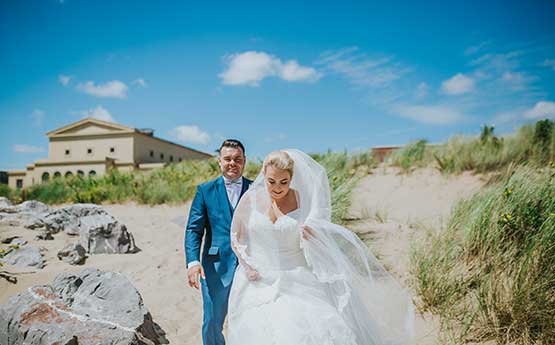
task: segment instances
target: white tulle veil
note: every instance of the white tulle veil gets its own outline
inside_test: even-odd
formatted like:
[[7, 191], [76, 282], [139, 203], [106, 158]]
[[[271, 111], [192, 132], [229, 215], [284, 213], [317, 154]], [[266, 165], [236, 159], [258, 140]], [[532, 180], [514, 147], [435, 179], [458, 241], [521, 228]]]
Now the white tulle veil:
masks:
[[[384, 268], [361, 240], [352, 232], [341, 226], [331, 222], [331, 208], [330, 189], [327, 174], [324, 168], [309, 156], [301, 151], [293, 149], [283, 150], [294, 160], [294, 170], [290, 187], [299, 193], [299, 224], [306, 224], [315, 230], [316, 235], [305, 240], [301, 235], [302, 230], [299, 226], [299, 236], [303, 253], [310, 268], [319, 281], [323, 283], [334, 306], [352, 329], [359, 344], [388, 345], [404, 345], [413, 343], [413, 307], [410, 296]], [[234, 213], [231, 232], [232, 246], [241, 264], [240, 271], [256, 270], [262, 277], [272, 274], [268, 260], [278, 262], [280, 253], [266, 253], [264, 261], [251, 254], [251, 248], [256, 245], [256, 227], [252, 226], [253, 212], [267, 214], [272, 201], [266, 189], [263, 172], [261, 172], [240, 201]]]

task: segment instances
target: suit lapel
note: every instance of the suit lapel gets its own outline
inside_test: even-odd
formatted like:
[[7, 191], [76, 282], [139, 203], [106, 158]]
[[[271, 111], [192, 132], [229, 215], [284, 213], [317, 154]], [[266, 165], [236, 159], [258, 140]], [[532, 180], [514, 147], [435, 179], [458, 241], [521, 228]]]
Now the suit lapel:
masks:
[[231, 221], [231, 219], [233, 212], [232, 208], [227, 195], [227, 191], [224, 184], [224, 180], [222, 176], [220, 176], [216, 182], [217, 198], [220, 207], [228, 217]]

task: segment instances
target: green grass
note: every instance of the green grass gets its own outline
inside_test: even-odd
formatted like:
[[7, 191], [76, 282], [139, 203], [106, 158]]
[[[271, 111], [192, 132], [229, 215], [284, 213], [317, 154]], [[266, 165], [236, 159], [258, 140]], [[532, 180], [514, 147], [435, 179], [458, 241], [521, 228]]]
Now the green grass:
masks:
[[[212, 179], [220, 175], [220, 169], [215, 159], [200, 161], [190, 161], [174, 164], [145, 173], [139, 172], [120, 172], [114, 169], [104, 175], [96, 177], [86, 177], [74, 176], [67, 178], [59, 178], [35, 185], [20, 191], [13, 191], [6, 187], [0, 191], [15, 202], [20, 202], [26, 200], [38, 200], [48, 204], [73, 203], [119, 203], [130, 201], [151, 205], [167, 203], [174, 204], [181, 203], [192, 199], [198, 184]], [[345, 152], [333, 152], [329, 151], [323, 154], [316, 154], [312, 156], [327, 169], [332, 192], [333, 220], [340, 223], [344, 217], [350, 205], [350, 194], [355, 184], [361, 176], [366, 175], [375, 164], [369, 153], [349, 154]], [[245, 169], [245, 176], [253, 179], [259, 173], [262, 163], [258, 161], [249, 161]]]
[[541, 169], [528, 167], [518, 167], [509, 170], [505, 178], [493, 184], [467, 201], [460, 202], [454, 210], [448, 226], [444, 231], [433, 233], [413, 250], [412, 259], [415, 284], [420, 300], [420, 308], [441, 315], [443, 329], [451, 343], [462, 344], [471, 341], [479, 342], [493, 339], [498, 343], [533, 344], [555, 344], [555, 169], [547, 167]]
[[540, 166], [555, 160], [555, 123], [550, 120], [542, 120], [533, 125], [525, 125], [518, 129], [516, 133], [502, 137], [494, 136], [494, 126], [483, 126], [480, 137], [455, 136], [449, 139], [447, 143], [439, 145], [427, 145], [425, 140], [421, 140], [411, 143], [392, 153], [389, 158], [393, 165], [401, 167], [406, 173], [416, 167], [433, 166], [445, 173], [458, 173], [469, 170], [481, 173], [482, 172], [497, 171], [505, 168], [512, 164], [520, 165], [525, 164], [536, 166]]

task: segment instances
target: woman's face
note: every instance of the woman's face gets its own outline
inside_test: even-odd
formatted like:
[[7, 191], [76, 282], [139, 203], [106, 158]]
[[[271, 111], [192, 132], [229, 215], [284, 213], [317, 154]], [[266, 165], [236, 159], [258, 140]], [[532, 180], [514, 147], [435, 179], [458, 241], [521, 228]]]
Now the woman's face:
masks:
[[267, 166], [265, 173], [265, 181], [267, 189], [272, 199], [277, 200], [284, 198], [287, 194], [290, 188], [291, 177], [290, 173], [286, 170], [278, 169], [273, 166]]

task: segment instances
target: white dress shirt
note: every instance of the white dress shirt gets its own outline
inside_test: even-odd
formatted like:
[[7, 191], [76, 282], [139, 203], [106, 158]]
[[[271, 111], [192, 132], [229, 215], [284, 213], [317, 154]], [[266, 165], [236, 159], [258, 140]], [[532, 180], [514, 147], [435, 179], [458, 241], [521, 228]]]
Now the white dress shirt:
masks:
[[[224, 180], [224, 185], [226, 189], [229, 202], [234, 210], [239, 200], [242, 188], [243, 179], [240, 177], [234, 180], [229, 179], [224, 176], [222, 176]], [[188, 263], [187, 268], [190, 268], [197, 265], [200, 265], [200, 262], [195, 260]]]

